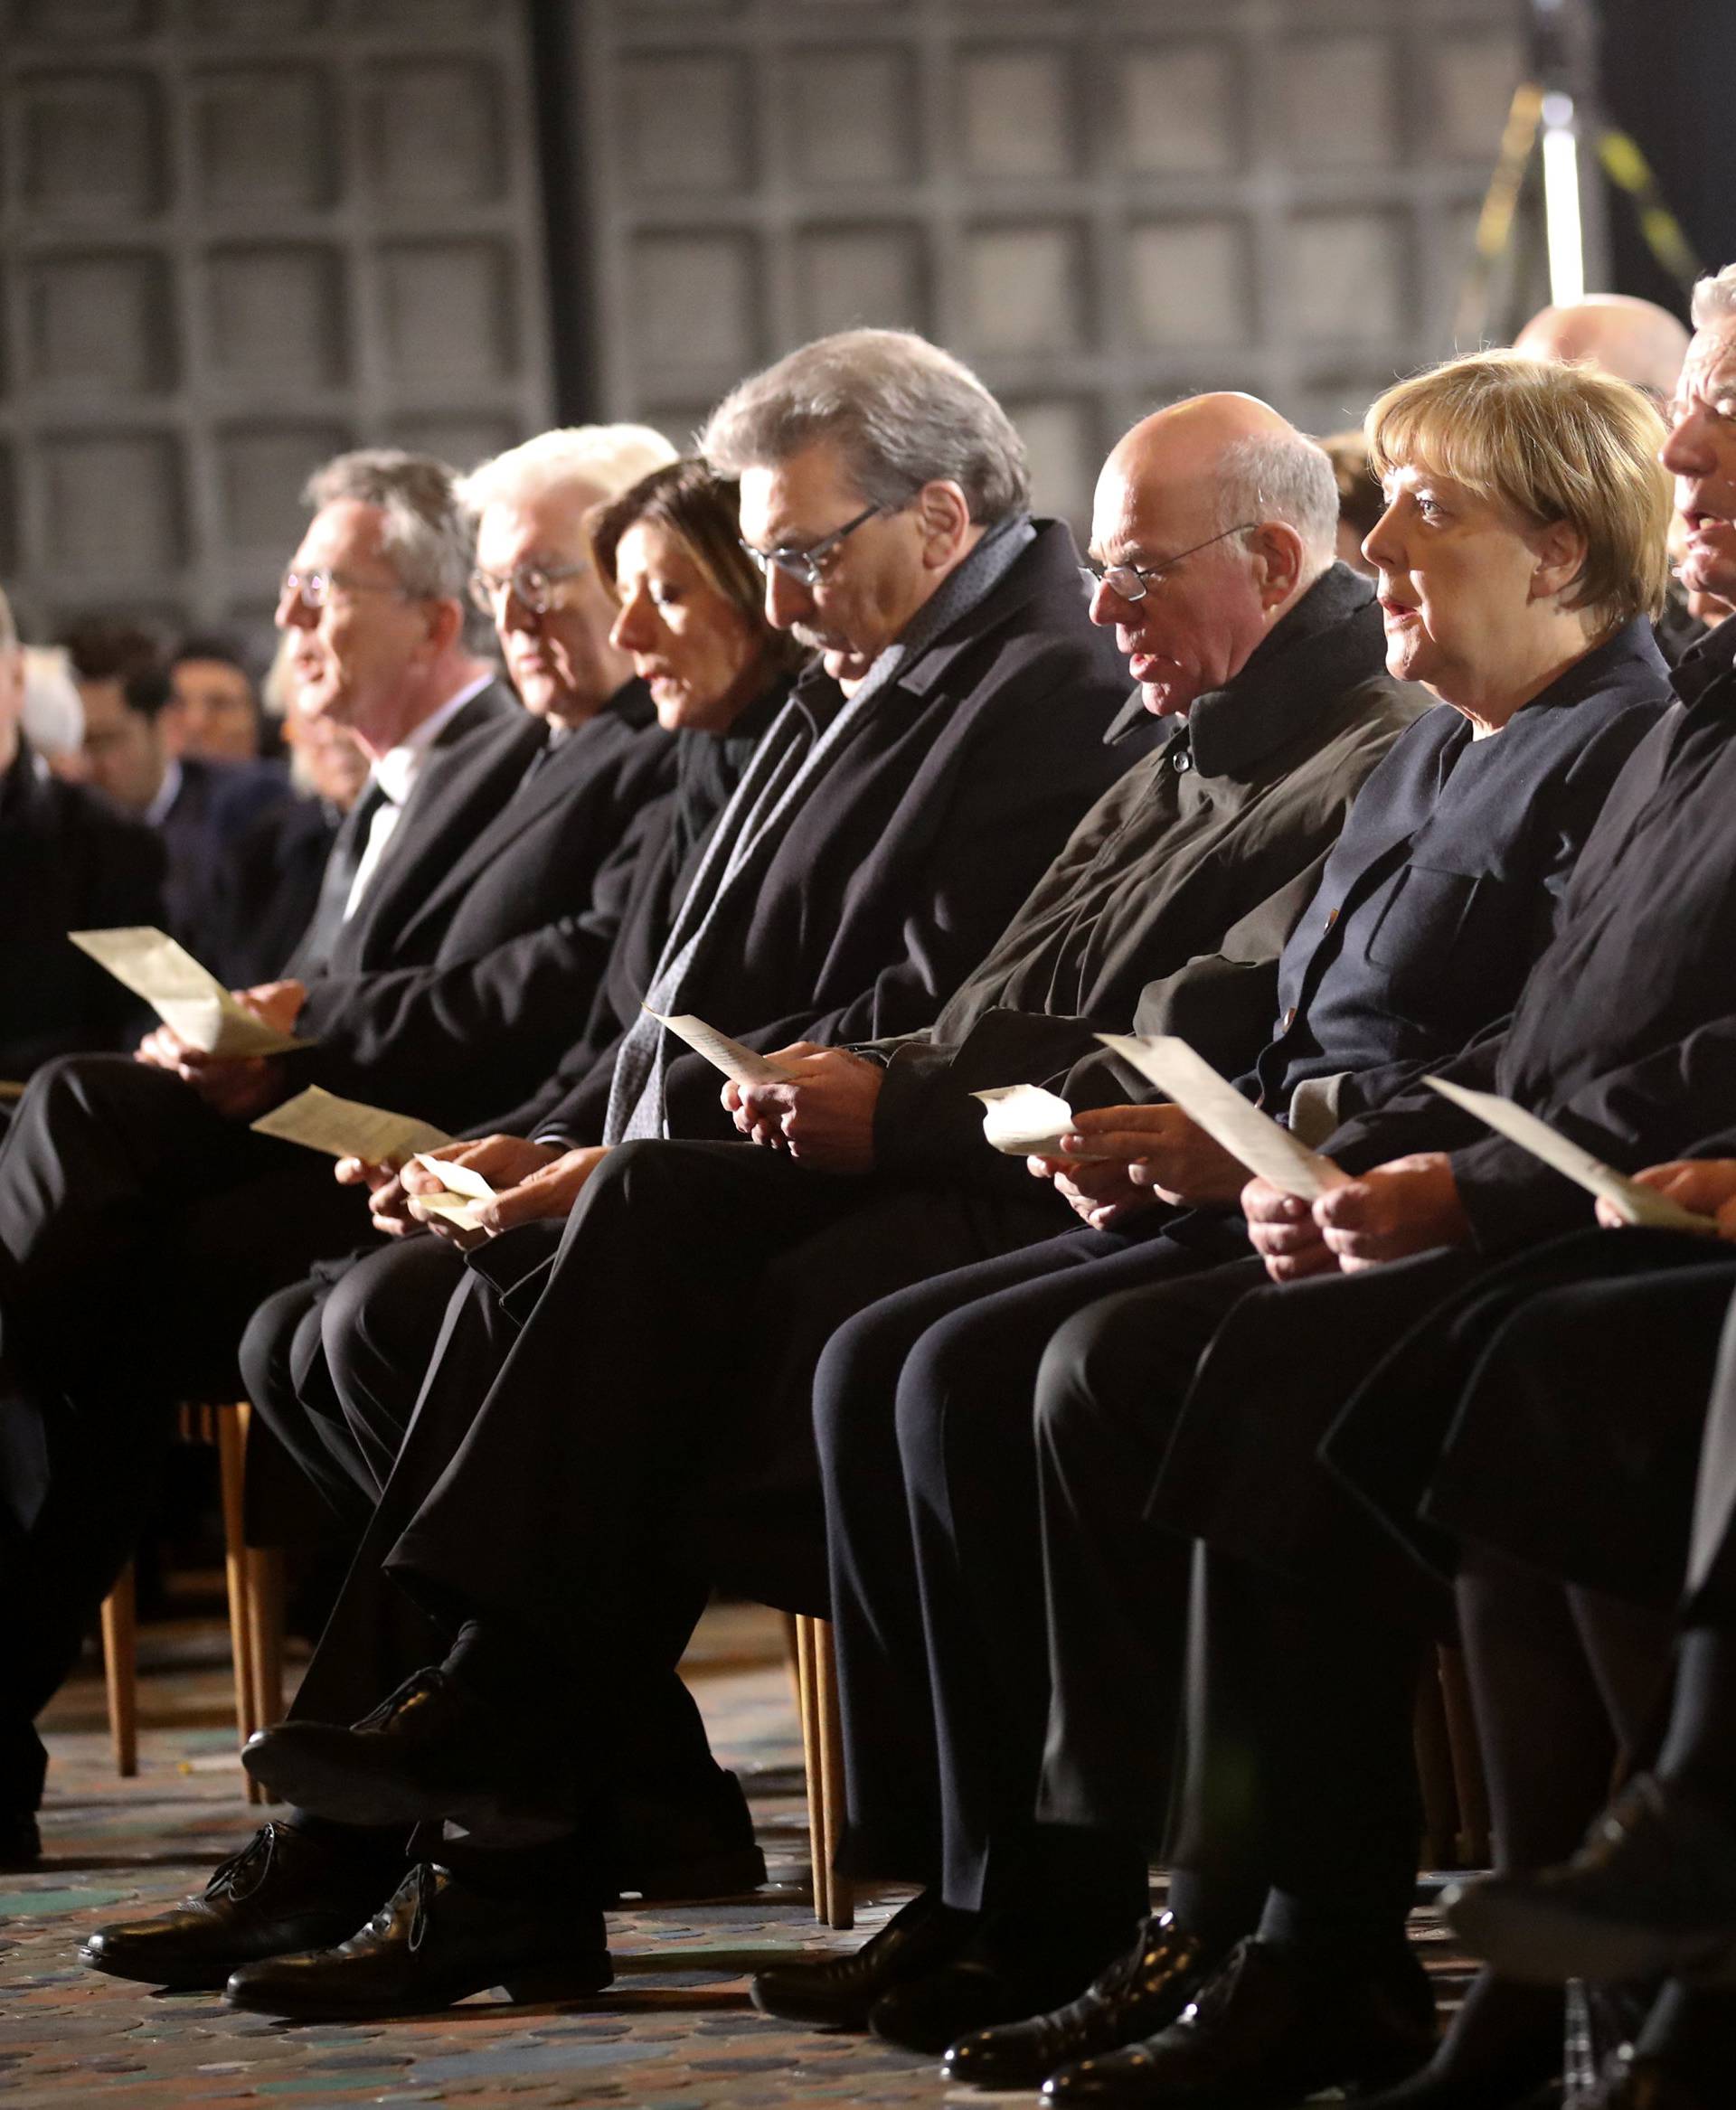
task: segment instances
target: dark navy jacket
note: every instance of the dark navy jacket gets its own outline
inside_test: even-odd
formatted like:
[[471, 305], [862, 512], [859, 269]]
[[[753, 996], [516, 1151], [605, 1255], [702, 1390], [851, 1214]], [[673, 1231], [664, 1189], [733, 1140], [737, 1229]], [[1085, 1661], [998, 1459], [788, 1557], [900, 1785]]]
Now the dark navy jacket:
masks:
[[1671, 702], [1668, 670], [1644, 620], [1637, 619], [1575, 664], [1494, 735], [1476, 741], [1468, 720], [1442, 704], [1405, 730], [1361, 789], [1315, 895], [1280, 958], [1278, 1028], [1243, 1088], [1277, 1112], [1306, 1079], [1336, 1079], [1321, 1110], [1343, 1117], [1380, 1101], [1512, 1013], [1533, 964], [1547, 947], [1570, 874], [1618, 777]]

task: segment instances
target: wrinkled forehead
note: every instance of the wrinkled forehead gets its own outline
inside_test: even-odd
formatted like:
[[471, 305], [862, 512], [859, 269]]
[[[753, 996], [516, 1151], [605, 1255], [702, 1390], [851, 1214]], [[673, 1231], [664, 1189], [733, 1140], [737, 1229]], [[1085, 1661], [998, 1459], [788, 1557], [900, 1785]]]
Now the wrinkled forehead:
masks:
[[763, 550], [805, 547], [837, 528], [864, 503], [838, 447], [822, 439], [775, 464], [751, 465], [742, 470], [740, 481], [741, 532], [744, 540]]
[[1218, 504], [1213, 484], [1191, 465], [1178, 467], [1149, 455], [1132, 458], [1111, 457], [1098, 483], [1093, 510], [1091, 546], [1094, 553], [1102, 560], [1156, 561], [1200, 541], [1216, 531]]
[[356, 569], [368, 564], [392, 569], [379, 550], [384, 520], [380, 509], [356, 500], [343, 499], [322, 507], [309, 523], [289, 567], [300, 572], [320, 570]]
[[592, 508], [601, 501], [602, 493], [584, 485], [568, 484], [529, 496], [492, 504], [484, 508], [476, 523], [476, 561], [483, 570], [503, 571], [533, 560], [559, 562], [587, 560], [590, 551], [585, 520]]

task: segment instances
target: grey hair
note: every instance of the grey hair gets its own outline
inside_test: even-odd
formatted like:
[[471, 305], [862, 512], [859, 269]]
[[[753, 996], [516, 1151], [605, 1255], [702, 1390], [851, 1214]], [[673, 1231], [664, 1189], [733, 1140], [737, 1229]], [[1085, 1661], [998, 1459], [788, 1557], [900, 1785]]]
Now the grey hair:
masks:
[[304, 502], [316, 510], [348, 500], [377, 507], [384, 515], [380, 551], [409, 593], [418, 598], [464, 599], [473, 560], [472, 527], [457, 500], [455, 472], [436, 458], [393, 449], [358, 449], [334, 457], [312, 476], [304, 491]]
[[612, 501], [655, 470], [676, 459], [676, 450], [663, 434], [645, 425], [623, 423], [556, 429], [538, 435], [480, 464], [457, 482], [457, 499], [475, 521], [492, 504], [524, 504], [567, 485], [582, 485], [588, 495], [586, 503]]
[[1329, 457], [1321, 447], [1297, 432], [1250, 435], [1231, 443], [1221, 457], [1216, 477], [1223, 526], [1277, 520], [1294, 529], [1303, 543], [1306, 570], [1311, 574], [1323, 570], [1334, 560], [1339, 503], [1335, 475]]
[[1736, 264], [1731, 264], [1714, 274], [1701, 278], [1694, 287], [1691, 305], [1692, 318], [1696, 330], [1710, 328], [1736, 316]]
[[1030, 481], [1025, 446], [1006, 413], [975, 374], [954, 356], [913, 333], [862, 328], [816, 340], [737, 386], [715, 409], [697, 445], [713, 469], [737, 478], [749, 467], [776, 467], [810, 446], [825, 440], [838, 447], [862, 498], [890, 509], [905, 507], [927, 482], [951, 481], [963, 490], [973, 522], [991, 523], [1030, 506]]
[[17, 627], [10, 602], [4, 589], [0, 588], [0, 655], [9, 654], [17, 649], [19, 643]]

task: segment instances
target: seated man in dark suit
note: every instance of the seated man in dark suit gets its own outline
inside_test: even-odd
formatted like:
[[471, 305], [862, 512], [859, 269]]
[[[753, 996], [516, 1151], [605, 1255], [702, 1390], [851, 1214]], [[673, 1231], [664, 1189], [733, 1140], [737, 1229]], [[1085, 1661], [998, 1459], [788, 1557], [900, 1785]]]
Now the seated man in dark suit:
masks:
[[[548, 715], [528, 712], [461, 641], [474, 543], [448, 469], [427, 458], [385, 453], [340, 457], [313, 481], [315, 515], [282, 589], [278, 619], [293, 634], [300, 708], [348, 724], [373, 757], [370, 787], [340, 831], [291, 981], [252, 993], [248, 1003], [314, 1044], [275, 1060], [214, 1060], [158, 1027], [136, 1060], [89, 1059], [50, 1064], [31, 1082], [0, 1153], [0, 1442], [6, 1446], [0, 1567], [33, 1605], [0, 1663], [0, 1708], [23, 1741], [128, 1548], [155, 1457], [162, 1405], [190, 1391], [233, 1387], [236, 1342], [259, 1297], [365, 1234], [366, 1212], [314, 1154], [250, 1132], [250, 1118], [307, 1082], [396, 1106], [445, 1126], [463, 1126], [542, 1075], [590, 1001], [609, 942], [585, 924], [596, 876], [637, 812], [665, 783], [669, 747], [623, 656], [595, 657], [597, 689], [571, 702], [571, 730], [552, 748]], [[594, 465], [584, 433], [567, 511], [573, 520], [645, 456]], [[33, 1809], [42, 1776], [35, 1766], [0, 1780], [0, 1805]], [[92, 1329], [93, 1299], [114, 1323]]]
[[[606, 1322], [579, 1325], [589, 1354], [619, 1353], [619, 1385], [593, 1367], [586, 1390], [631, 1444], [643, 1408], [674, 1464], [668, 1411], [714, 1424], [695, 1463], [723, 1465], [746, 1434], [755, 1340], [799, 1366], [818, 1349], [829, 1308], [965, 1255], [1041, 1237], [1067, 1220], [985, 1143], [970, 1088], [1014, 1075], [1090, 1069], [1094, 1025], [1125, 1022], [1148, 992], [1157, 1016], [1173, 999], [1214, 1045], [1234, 1046], [1240, 1022], [1269, 1008], [1273, 960], [1355, 787], [1416, 707], [1384, 674], [1369, 590], [1331, 566], [1335, 499], [1326, 460], [1263, 405], [1212, 398], [1137, 428], [1118, 451], [1105, 483], [1160, 549], [1249, 537], [1229, 561], [1127, 617], [1121, 648], [1140, 655], [1148, 684], [1126, 716], [1132, 725], [1197, 704], [1198, 713], [1099, 802], [933, 1030], [876, 1041], [910, 1120], [905, 1149], [880, 1179], [831, 1178], [737, 1145], [629, 1144], [593, 1172], [525, 1342], [552, 1356], [576, 1286]], [[741, 414], [744, 486], [756, 492], [754, 546], [806, 532], [772, 560], [794, 576], [772, 589], [778, 618], [826, 635], [843, 672], [883, 652], [861, 589], [899, 552], [886, 540], [852, 573], [845, 551], [799, 583], [806, 542], [849, 523], [901, 466], [877, 457], [888, 419], [865, 441], [850, 426], [865, 388], [816, 390], [799, 354], [725, 406], [714, 432]], [[469, 1426], [479, 1394], [512, 1339], [476, 1342], [470, 1324], [485, 1304], [486, 1276], [476, 1276], [448, 1315], [448, 1335], [356, 1573], [374, 1569]], [[709, 1564], [670, 1558], [664, 1533], [648, 1524], [665, 1564], [636, 1564], [635, 1604], [596, 1608], [620, 1711], [634, 1719], [670, 1664], [704, 1591]], [[429, 1951], [422, 1992], [456, 1997], [454, 1971], [499, 1969], [506, 1942], [557, 1942], [561, 1900], [544, 1860], [540, 1889], [486, 1955]], [[578, 1460], [550, 1481], [536, 1557], [570, 1538], [586, 1568], [609, 1566]], [[677, 1221], [733, 1252], [769, 1256], [766, 1280], [700, 1290], [697, 1267], [670, 1267], [670, 1225]], [[221, 1907], [232, 1956], [292, 1935], [288, 1893], [269, 1886], [243, 1908]], [[328, 1718], [375, 1697], [379, 1684], [342, 1686], [331, 1671], [348, 1606], [332, 1621], [307, 1706]], [[967, 398], [958, 411], [924, 419], [920, 445], [967, 490], [982, 475], [948, 435], [981, 413]], [[831, 399], [830, 426], [772, 444], [783, 390], [794, 400]], [[1045, 614], [1056, 635], [1014, 628], [1005, 645], [1057, 653], [1071, 580]], [[162, 1927], [163, 1957], [194, 1930], [190, 1914]], [[811, 1237], [831, 1219], [838, 1238], [816, 1270]], [[245, 1996], [267, 2003], [296, 1989], [267, 1976]], [[822, 467], [850, 472], [832, 493], [803, 485]], [[556, 1432], [539, 1409], [524, 1425], [527, 1446]], [[576, 1421], [564, 1380], [549, 1397], [551, 1411]], [[144, 1977], [149, 1929], [125, 1934]], [[535, 1280], [503, 1237], [498, 1266]], [[656, 1192], [641, 1212], [636, 1185], [654, 1173]], [[449, 1350], [469, 1334], [467, 1374]], [[847, 1015], [824, 1030], [854, 1040]], [[774, 1416], [774, 1452], [790, 1427]]]
[[73, 632], [70, 645], [84, 711], [84, 757], [90, 782], [119, 806], [157, 830], [167, 853], [165, 907], [169, 931], [197, 954], [204, 943], [216, 895], [218, 869], [239, 839], [261, 814], [289, 797], [288, 779], [280, 766], [175, 752], [164, 729], [173, 693], [170, 674], [159, 657], [146, 655], [145, 634], [89, 624]]
[[164, 857], [160, 843], [143, 824], [117, 813], [97, 795], [52, 777], [20, 731], [25, 664], [5, 595], [0, 593], [0, 1081], [19, 1083], [48, 1058], [69, 1052], [119, 1047], [137, 1036], [141, 1021], [137, 1001], [65, 940], [71, 929], [159, 921]]

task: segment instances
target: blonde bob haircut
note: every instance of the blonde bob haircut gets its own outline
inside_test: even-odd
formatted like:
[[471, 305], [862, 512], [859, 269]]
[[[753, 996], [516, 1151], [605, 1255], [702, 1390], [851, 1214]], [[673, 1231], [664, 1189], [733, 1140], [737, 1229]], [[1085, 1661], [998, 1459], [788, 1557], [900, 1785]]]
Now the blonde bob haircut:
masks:
[[1584, 364], [1546, 363], [1497, 349], [1454, 360], [1394, 385], [1371, 406], [1364, 425], [1373, 472], [1383, 480], [1401, 468], [1420, 468], [1440, 475], [1539, 527], [1565, 522], [1585, 538], [1586, 556], [1567, 608], [1588, 613], [1601, 641], [1637, 615], [1656, 616], [1663, 608], [1668, 577], [1667, 535], [1672, 512], [1672, 481], [1656, 458], [1666, 430], [1658, 411], [1638, 389]]

